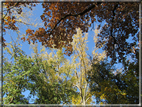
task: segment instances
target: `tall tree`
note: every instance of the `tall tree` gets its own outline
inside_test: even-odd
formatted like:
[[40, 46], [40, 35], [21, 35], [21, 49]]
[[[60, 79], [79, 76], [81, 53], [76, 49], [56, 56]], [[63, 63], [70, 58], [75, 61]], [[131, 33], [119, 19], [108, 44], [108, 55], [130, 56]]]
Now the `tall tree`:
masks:
[[76, 79], [76, 81], [73, 85], [77, 87], [79, 91], [79, 96], [75, 98], [72, 98], [76, 101], [73, 101], [73, 103], [78, 102], [78, 104], [82, 104], [84, 105], [86, 104], [88, 100], [91, 101], [90, 99], [91, 99], [89, 95], [90, 93], [88, 88], [88, 84], [86, 80], [87, 72], [90, 69], [89, 64], [89, 59], [88, 61], [86, 50], [87, 52], [87, 34], [82, 37], [83, 33], [82, 35], [82, 32], [80, 28], [77, 29], [77, 33], [78, 34], [74, 35], [74, 39], [72, 44], [74, 52], [73, 54], [74, 54], [72, 58], [73, 58], [73, 62], [76, 66], [76, 69], [74, 74]]
[[[53, 52], [52, 51], [49, 55], [46, 51], [46, 53], [39, 54], [36, 46], [33, 46], [34, 53], [32, 57], [28, 56], [18, 47], [16, 45], [14, 46], [10, 44], [12, 51], [7, 47], [5, 48], [9, 54], [14, 60], [10, 62], [9, 63], [6, 59], [4, 62], [4, 87], [3, 85], [4, 104], [27, 104], [29, 103], [28, 99], [32, 96], [37, 96], [34, 103], [41, 104], [59, 104], [62, 102], [66, 103], [70, 103], [72, 98], [68, 97], [76, 93], [74, 89], [73, 89], [71, 85], [72, 81], [71, 76], [72, 70], [70, 65], [63, 55], [62, 50], [57, 50], [57, 55]], [[22, 92], [25, 92], [27, 90], [31, 91], [30, 92], [29, 97], [25, 98]], [[42, 52], [44, 49], [43, 47]]]
[[[75, 65], [75, 67], [74, 76], [76, 80], [74, 84], [73, 82], [73, 86], [77, 87], [79, 92], [78, 95], [73, 96], [72, 101], [72, 103], [85, 105], [86, 104], [90, 104], [93, 100], [92, 101], [92, 96], [94, 92], [92, 92], [89, 86], [89, 81], [87, 81], [88, 73], [88, 72], [91, 68], [89, 57], [88, 58], [87, 51], [88, 49], [87, 44], [88, 34], [83, 34], [81, 29], [79, 27], [77, 30], [77, 34], [74, 35], [73, 42], [72, 41], [73, 50], [72, 63], [76, 64]], [[104, 60], [102, 59], [106, 56], [102, 53], [102, 54], [95, 53], [95, 49], [94, 52], [94, 56], [97, 57], [98, 57], [98, 61]], [[100, 55], [102, 56], [99, 56]]]
[[[90, 56], [91, 64], [91, 70], [88, 71], [88, 75], [87, 80], [91, 89], [91, 92], [94, 92], [94, 96], [96, 97], [97, 101], [97, 103], [119, 104], [121, 103], [124, 104], [138, 104], [139, 102], [139, 79], [139, 48], [137, 47], [133, 47], [133, 51], [132, 49], [130, 55], [129, 59], [128, 57], [123, 58], [122, 67], [121, 69], [116, 69], [114, 65], [113, 67], [111, 64], [106, 58], [102, 60], [100, 60], [100, 58], [96, 56], [97, 52], [96, 53], [94, 49], [93, 56]], [[97, 44], [98, 39], [97, 36], [99, 32], [96, 28], [95, 32], [94, 41]], [[102, 48], [103, 46], [105, 44], [102, 44]]]
[[[50, 85], [51, 89], [52, 97], [49, 98], [51, 99], [45, 98], [50, 102], [48, 102], [44, 99], [41, 98], [48, 96], [46, 95], [44, 90], [41, 90], [37, 95], [39, 96], [39, 98], [37, 102], [38, 104], [42, 102], [40, 101], [42, 99], [43, 102], [41, 103], [46, 104], [44, 103], [51, 104], [52, 102], [51, 100], [55, 101], [54, 104], [60, 104], [61, 102], [66, 103], [70, 103], [71, 99], [70, 98], [71, 95], [75, 93], [75, 91], [71, 85], [72, 81], [72, 75], [71, 77], [72, 71], [72, 65], [70, 65], [68, 60], [64, 58], [64, 54], [63, 54], [62, 50], [58, 49], [53, 51], [53, 50], [49, 53], [46, 52], [45, 47], [40, 51], [43, 53], [39, 54], [38, 55], [37, 49], [35, 46], [34, 50], [35, 50], [37, 54], [36, 53], [34, 57], [40, 58], [43, 63], [42, 62], [41, 64], [43, 64], [43, 74], [40, 73], [42, 76], [41, 80], [43, 80], [44, 77], [45, 79], [44, 81]], [[48, 87], [43, 85], [40, 87], [43, 89], [43, 87], [45, 87], [45, 89], [46, 91]], [[41, 83], [36, 83], [39, 84]], [[40, 65], [40, 61], [39, 63]], [[54, 52], [55, 51], [57, 52]]]

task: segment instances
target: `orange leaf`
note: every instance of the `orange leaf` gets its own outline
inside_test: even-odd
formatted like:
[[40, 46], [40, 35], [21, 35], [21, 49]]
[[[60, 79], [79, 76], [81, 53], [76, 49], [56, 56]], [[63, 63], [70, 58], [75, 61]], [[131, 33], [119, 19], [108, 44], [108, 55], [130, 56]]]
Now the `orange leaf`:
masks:
[[4, 23], [7, 25], [9, 25], [9, 23], [7, 22]]
[[23, 40], [25, 43], [25, 37], [22, 37], [21, 40]]

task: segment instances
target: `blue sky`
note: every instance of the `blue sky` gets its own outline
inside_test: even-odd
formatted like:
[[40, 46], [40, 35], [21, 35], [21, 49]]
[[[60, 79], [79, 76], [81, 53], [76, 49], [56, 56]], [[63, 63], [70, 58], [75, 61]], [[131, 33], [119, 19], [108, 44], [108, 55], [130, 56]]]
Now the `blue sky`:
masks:
[[[33, 19], [33, 23], [35, 19], [36, 19], [38, 20], [34, 22], [36, 22], [41, 24], [40, 26], [42, 26], [43, 24], [41, 18], [40, 20], [40, 16], [43, 12], [43, 9], [41, 5], [40, 3], [39, 6], [38, 4], [32, 13], [34, 14], [30, 17]], [[89, 49], [88, 53], [90, 56], [92, 52], [95, 45], [94, 42], [93, 38], [94, 34], [94, 33], [93, 31], [89, 31], [88, 34], [89, 35], [88, 38], [88, 45]], [[22, 44], [22, 50], [26, 52], [27, 55], [31, 55], [32, 51], [30, 48], [30, 44], [29, 46], [28, 42], [22, 42], [21, 40], [20, 44]], [[18, 34], [10, 30], [9, 31], [8, 30], [9, 34], [7, 33], [8, 34], [4, 35], [4, 37], [8, 43], [11, 41], [10, 36], [11, 34], [14, 40], [15, 40], [18, 35], [16, 35]], [[27, 28], [27, 27], [31, 27], [30, 26], [26, 26], [22, 25], [20, 31], [24, 33], [25, 33], [25, 32]], [[24, 92], [25, 97], [27, 97], [29, 93], [29, 91], [25, 91], [27, 92]], [[37, 43], [40, 45], [38, 45], [38, 49], [40, 52], [40, 47], [41, 43]], [[118, 68], [122, 66], [119, 64], [116, 65], [117, 69]], [[35, 27], [34, 30], [36, 30], [39, 26]], [[100, 48], [99, 52], [101, 53], [102, 51]], [[33, 103], [31, 100], [30, 103]], [[105, 22], [102, 23], [102, 24], [103, 25]], [[99, 23], [94, 23], [97, 24]], [[30, 28], [32, 29], [34, 28]]]

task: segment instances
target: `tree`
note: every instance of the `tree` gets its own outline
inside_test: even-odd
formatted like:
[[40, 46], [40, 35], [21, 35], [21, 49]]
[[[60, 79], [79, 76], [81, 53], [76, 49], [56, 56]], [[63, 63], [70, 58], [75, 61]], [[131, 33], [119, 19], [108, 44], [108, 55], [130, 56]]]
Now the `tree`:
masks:
[[[109, 61], [108, 63], [108, 59], [104, 57], [102, 60], [100, 60], [95, 50], [93, 53], [93, 56], [90, 56], [91, 64], [91, 68], [88, 72], [88, 74], [87, 81], [89, 82], [89, 86], [91, 90], [91, 92], [94, 92], [94, 96], [96, 97], [97, 103], [119, 104], [138, 104], [139, 102], [139, 61], [139, 48], [137, 47], [133, 48], [132, 53], [130, 53], [130, 57], [129, 58], [127, 57], [124, 58], [122, 64], [123, 65], [121, 69], [116, 69], [114, 65], [112, 67], [112, 65]], [[97, 45], [98, 38], [97, 37], [98, 33], [99, 33], [97, 29], [95, 31], [94, 41]], [[103, 46], [105, 44], [102, 44], [102, 48]], [[97, 49], [96, 47], [95, 49]]]
[[[25, 96], [21, 94], [23, 93], [22, 92], [26, 89], [27, 85], [27, 81], [28, 81], [26, 77], [25, 79], [26, 72], [22, 72], [25, 67], [27, 66], [28, 62], [24, 62], [26, 61], [25, 55], [24, 57], [25, 53], [22, 50], [12, 45], [10, 45], [12, 49], [12, 53], [8, 47], [5, 48], [7, 51], [10, 56], [11, 54], [11, 59], [15, 59], [14, 60], [12, 63], [12, 61], [8, 61], [8, 59], [6, 58], [4, 58], [4, 74], [3, 72], [4, 77], [3, 82], [4, 82], [3, 86], [3, 90], [4, 104], [28, 104], [28, 99], [23, 97]], [[16, 63], [13, 63], [14, 61]], [[6, 94], [6, 97], [4, 97], [5, 96]]]
[[[4, 65], [4, 90], [3, 90], [5, 97], [5, 103], [6, 105], [9, 101], [10, 105], [12, 103], [16, 104], [18, 103], [22, 104], [29, 103], [28, 100], [31, 96], [37, 96], [34, 103], [39, 104], [59, 104], [62, 102], [68, 104], [72, 104], [70, 103], [77, 104], [90, 104], [92, 101], [92, 97], [93, 93], [89, 87], [89, 82], [87, 82], [88, 71], [91, 69], [90, 62], [87, 53], [87, 34], [82, 37], [83, 34], [81, 29], [77, 29], [77, 33], [74, 37], [72, 44], [74, 50], [73, 52], [72, 61], [67, 60], [64, 56], [63, 51], [62, 49], [51, 49], [51, 52], [47, 52], [47, 51], [43, 45], [40, 52], [38, 52], [37, 44], [31, 44], [31, 48], [33, 49], [33, 53], [31, 56], [27, 56], [15, 43], [19, 43], [17, 42], [12, 42], [15, 44], [6, 44], [12, 48], [6, 47], [5, 48], [5, 49], [9, 54], [13, 60], [12, 60], [10, 64], [7, 60], [5, 60]], [[21, 93], [25, 91], [25, 90], [29, 90], [30, 94], [28, 98], [24, 98], [24, 95]], [[98, 57], [99, 61], [103, 59], [104, 55], [102, 53], [101, 55], [94, 52], [94, 56]], [[12, 88], [7, 89], [10, 85], [11, 87]], [[14, 90], [15, 93], [10, 93]], [[28, 102], [23, 102], [26, 100]]]
[[[28, 29], [25, 31], [27, 36], [20, 39], [27, 42], [33, 41], [34, 44], [37, 40], [40, 42], [46, 47], [56, 48], [60, 49], [63, 47], [67, 48], [64, 53], [70, 56], [74, 52], [73, 47], [74, 47], [72, 43], [73, 39], [73, 35], [77, 33], [75, 29], [76, 28], [80, 27], [83, 32], [88, 32], [89, 27], [93, 27], [94, 22], [96, 21], [100, 22], [105, 21], [106, 23], [102, 28], [101, 32], [97, 34], [98, 38], [96, 42], [96, 47], [101, 48], [101, 47], [106, 51], [106, 55], [112, 58], [112, 64], [114, 64], [117, 60], [124, 64], [124, 72], [132, 77], [131, 72], [133, 75], [132, 71], [138, 72], [138, 61], [137, 57], [139, 50], [139, 46], [140, 44], [138, 40], [139, 39], [138, 35], [139, 29], [138, 25], [139, 21], [139, 3], [127, 3], [117, 2], [113, 3], [97, 2], [94, 3], [90, 2], [85, 3], [81, 2], [52, 2], [48, 3], [44, 2], [42, 4], [44, 11], [41, 17], [42, 21], [43, 19], [44, 26], [40, 27], [36, 30]], [[22, 6], [28, 7], [31, 9], [38, 4], [29, 3], [29, 2], [25, 3], [15, 2], [8, 3], [7, 1], [3, 3], [4, 8], [2, 20], [3, 28], [3, 32], [6, 32], [7, 29], [10, 29], [14, 31], [18, 31], [17, 21], [17, 17], [14, 17], [13, 12], [14, 11], [21, 15], [23, 10]], [[31, 76], [31, 80], [38, 83], [34, 77], [38, 78], [42, 82], [46, 84], [44, 85], [51, 86], [40, 78], [45, 75], [37, 71], [43, 72], [42, 71], [47, 71], [50, 69], [53, 74], [58, 74], [60, 67], [60, 61], [62, 60], [56, 62], [54, 58], [50, 59], [46, 58], [51, 62], [45, 61], [37, 55], [33, 60], [33, 62], [35, 65], [37, 75]], [[117, 96], [111, 93], [107, 96], [102, 96], [102, 98], [105, 98], [108, 103], [112, 101], [109, 95], [113, 95], [112, 99], [115, 98], [119, 95], [124, 98], [123, 90], [129, 94], [129, 100], [135, 94], [130, 94], [127, 90], [120, 88], [119, 84], [111, 80], [112, 78], [104, 80], [103, 79], [101, 84], [100, 82], [100, 87], [104, 86], [109, 87], [108, 89], [112, 88], [113, 92], [119, 93]], [[85, 94], [83, 95], [87, 82], [85, 77], [81, 79], [86, 83], [81, 84], [81, 88], [80, 95], [76, 96], [81, 99], [82, 103], [85, 104], [86, 96]], [[45, 96], [42, 101], [40, 94], [44, 95], [47, 90], [44, 91], [43, 85], [38, 86], [34, 84], [34, 87], [40, 87], [35, 92], [41, 93], [37, 95], [41, 98], [36, 100], [38, 104], [39, 102], [44, 103], [45, 99], [50, 99]], [[128, 77], [123, 75], [120, 79], [120, 74], [116, 76], [110, 73], [103, 75], [110, 75], [116, 79], [112, 80], [119, 80], [121, 84], [129, 82], [129, 81], [125, 82], [121, 79], [127, 80]], [[80, 59], [82, 63], [81, 64], [80, 74], [84, 76], [84, 70], [87, 63], [86, 59]], [[133, 60], [137, 59], [135, 63], [126, 60], [125, 57], [127, 55], [133, 56]], [[67, 85], [71, 86], [74, 79], [71, 76], [70, 81], [66, 80], [61, 82], [67, 83]], [[52, 103], [56, 103], [60, 102], [60, 95], [57, 95]], [[60, 88], [56, 90], [62, 91], [61, 87], [65, 87], [64, 85], [54, 84], [54, 86]], [[65, 67], [69, 69], [74, 68], [71, 64], [69, 67], [69, 61]], [[55, 79], [53, 75], [49, 75], [54, 78], [49, 81], [53, 83], [54, 79], [57, 83], [61, 83]], [[106, 65], [106, 68], [98, 69], [103, 72], [109, 70]], [[106, 90], [102, 90], [100, 94], [104, 95], [108, 94]], [[98, 66], [102, 66], [99, 61], [94, 63]], [[134, 39], [132, 43], [126, 40], [131, 38]], [[85, 54], [80, 53], [82, 56], [82, 58], [86, 58]], [[38, 62], [41, 64], [38, 69], [37, 65], [37, 61]], [[50, 67], [48, 69], [42, 68], [44, 66], [42, 65]], [[101, 25], [98, 25], [98, 30], [101, 29]], [[58, 92], [53, 90], [54, 94]], [[71, 102], [71, 96], [68, 101]], [[137, 82], [137, 80], [135, 77], [134, 81]], [[54, 98], [55, 95], [49, 97]], [[131, 70], [129, 75], [128, 70]], [[56, 76], [57, 79], [61, 76]], [[132, 87], [128, 90], [133, 90]], [[2, 44], [4, 40], [2, 37]], [[99, 58], [96, 59], [100, 61], [104, 60], [99, 60]], [[134, 84], [131, 80], [130, 83]], [[85, 72], [89, 72], [86, 69]], [[109, 82], [111, 86], [107, 84]], [[116, 88], [119, 90], [114, 90]], [[98, 75], [101, 75], [99, 72]], [[73, 91], [75, 90], [71, 88]], [[114, 86], [114, 88], [111, 87]], [[49, 56], [51, 55], [46, 55]], [[65, 71], [66, 72], [69, 70]], [[134, 102], [135, 103], [138, 101]]]
[[[85, 105], [87, 103], [89, 104], [91, 100], [91, 96], [89, 96], [90, 94], [88, 87], [88, 84], [86, 80], [87, 72], [90, 69], [89, 64], [89, 59], [88, 61], [86, 50], [87, 52], [87, 34], [82, 37], [82, 32], [80, 28], [77, 29], [77, 33], [78, 34], [74, 35], [74, 39], [72, 43], [73, 49], [74, 50], [73, 53], [74, 55], [72, 56], [72, 60], [75, 65], [76, 65], [74, 74], [76, 79], [75, 83], [72, 84], [79, 89], [79, 93], [77, 97], [75, 96], [74, 95], [73, 100], [72, 102], [76, 104], [81, 104]], [[89, 99], [89, 103], [88, 101]]]
[[[4, 81], [3, 90], [4, 100], [4, 104], [28, 104], [29, 102], [29, 98], [36, 95], [39, 98], [36, 98], [34, 103], [41, 104], [60, 104], [62, 100], [65, 104], [70, 102], [70, 98], [69, 96], [73, 95], [75, 92], [71, 85], [72, 81], [70, 77], [71, 75], [71, 67], [68, 63], [68, 62], [64, 57], [62, 51], [63, 50], [58, 50], [56, 56], [52, 51], [49, 55], [46, 51], [46, 53], [39, 54], [36, 46], [33, 46], [34, 53], [32, 57], [30, 56], [25, 55], [23, 51], [16, 45], [8, 44], [12, 47], [12, 51], [7, 47], [5, 48], [13, 60], [14, 61], [8, 62], [5, 58], [4, 65]], [[30, 94], [28, 98], [25, 98], [22, 92], [25, 92], [25, 90], [29, 90]], [[45, 52], [44, 48], [41, 50]], [[63, 65], [60, 64], [62, 63]]]
[[[87, 54], [88, 47], [87, 46], [87, 42], [88, 34], [83, 34], [81, 29], [79, 28], [77, 29], [77, 33], [78, 34], [74, 35], [72, 45], [73, 47], [73, 51], [72, 62], [75, 66], [74, 76], [75, 80], [75, 83], [74, 81], [73, 86], [78, 88], [78, 95], [74, 95], [72, 99], [72, 103], [77, 104], [83, 104], [81, 105], [89, 104], [93, 101], [92, 98], [94, 92], [92, 92], [90, 87], [89, 86], [89, 81], [87, 81], [88, 73], [88, 72], [91, 68], [90, 62], [89, 58]], [[94, 51], [94, 56], [97, 57], [98, 57], [98, 61], [104, 60], [102, 59], [105, 57], [104, 53], [101, 54], [95, 53], [96, 47]]]
[[[125, 55], [131, 53], [130, 49], [131, 50], [134, 45], [134, 47], [138, 46], [138, 39], [139, 39], [138, 35], [139, 29], [138, 25], [139, 21], [139, 3], [137, 2], [129, 2], [131, 3], [125, 2], [127, 3], [121, 2], [110, 3], [102, 2], [84, 2], [86, 3], [80, 2], [53, 2], [49, 3], [43, 2], [42, 4], [44, 11], [42, 15], [40, 16], [43, 21], [44, 25], [43, 27], [39, 28], [35, 31], [31, 29], [27, 29], [26, 31], [28, 38], [25, 40], [34, 42], [37, 40], [47, 47], [53, 47], [53, 43], [55, 48], [67, 47], [66, 48], [65, 53], [69, 55], [72, 53], [72, 45], [69, 43], [72, 42], [72, 37], [76, 32], [75, 28], [76, 28], [80, 27], [83, 32], [87, 32], [89, 27], [96, 21], [96, 17], [99, 22], [106, 21], [106, 25], [104, 26], [102, 31], [98, 35], [99, 38], [97, 43], [97, 47], [101, 47], [101, 44], [104, 44], [103, 49], [107, 51], [107, 56], [111, 56], [113, 64], [118, 58], [120, 62], [123, 60]], [[7, 10], [4, 14], [3, 20], [4, 26], [6, 30], [8, 25], [8, 29], [17, 30], [15, 29], [19, 29], [13, 26], [15, 26], [16, 22], [15, 19], [12, 14], [12, 10], [14, 6], [18, 7], [15, 9], [20, 15], [22, 10], [20, 6], [28, 6], [32, 9], [33, 6], [36, 6], [36, 4], [19, 2], [15, 3], [13, 2], [9, 4], [9, 3], [5, 2], [4, 5]], [[131, 35], [135, 42], [131, 43], [127, 42], [127, 39], [131, 37]], [[99, 24], [98, 29], [100, 29], [100, 25]], [[9, 27], [12, 25], [13, 27]], [[117, 58], [117, 54], [119, 55]]]
[[[34, 57], [38, 58], [36, 59], [41, 59], [42, 63], [40, 61], [39, 64], [41, 63], [43, 67], [42, 70], [43, 70], [43, 74], [39, 73], [42, 75], [41, 80], [42, 82], [44, 77], [45, 79], [45, 83], [49, 83], [50, 87], [48, 90], [51, 90], [47, 93], [53, 93], [52, 94], [48, 96], [51, 98], [47, 98], [47, 94], [46, 94], [47, 92], [43, 90], [47, 90], [47, 88], [49, 86], [42, 84], [41, 89], [37, 90], [39, 91], [38, 94], [37, 93], [39, 99], [37, 99], [36, 103], [41, 104], [39, 103], [46, 104], [60, 104], [61, 102], [66, 103], [70, 103], [71, 99], [70, 98], [71, 95], [76, 93], [72, 86], [71, 87], [72, 79], [72, 65], [70, 65], [68, 60], [64, 58], [63, 54], [61, 49], [56, 50], [56, 52], [54, 52], [55, 50], [49, 53], [46, 52], [45, 47], [43, 47], [41, 51], [43, 53], [39, 54], [38, 55], [37, 47], [33, 47], [33, 50], [34, 48], [36, 54], [35, 55]], [[38, 85], [41, 83], [41, 82], [37, 83], [35, 84]]]
[[[139, 71], [138, 73], [139, 66], [138, 62], [134, 64], [134, 62], [126, 61], [125, 59], [124, 66], [124, 70], [123, 67], [121, 71], [121, 69], [117, 69], [117, 70], [113, 67], [106, 61], [97, 62], [97, 58], [93, 58], [92, 63], [92, 68], [88, 73], [88, 80], [90, 84], [91, 85], [89, 85], [92, 90], [90, 91], [94, 92], [94, 94], [96, 97], [98, 103], [102, 103], [115, 104], [138, 104], [139, 102]], [[138, 55], [138, 52], [137, 50], [137, 54]], [[139, 57], [137, 56], [137, 58]]]

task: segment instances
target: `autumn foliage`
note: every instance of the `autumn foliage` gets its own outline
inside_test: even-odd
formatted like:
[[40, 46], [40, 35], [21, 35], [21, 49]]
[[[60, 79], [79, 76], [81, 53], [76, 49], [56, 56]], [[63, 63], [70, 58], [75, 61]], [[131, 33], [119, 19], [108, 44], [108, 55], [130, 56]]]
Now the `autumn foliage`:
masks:
[[[72, 54], [72, 45], [70, 44], [73, 40], [72, 38], [75, 33], [76, 35], [76, 28], [80, 27], [83, 32], [88, 32], [89, 28], [89, 27], [94, 28], [94, 22], [98, 21], [99, 22], [106, 21], [106, 25], [102, 27], [102, 30], [98, 35], [97, 47], [103, 48], [107, 52], [107, 56], [110, 56], [115, 62], [117, 58], [118, 58], [120, 62], [124, 57], [124, 55], [129, 54], [131, 51], [132, 47], [136, 45], [138, 41], [138, 37], [139, 9], [139, 3], [135, 2], [136, 3], [129, 2], [131, 3], [125, 2], [127, 3], [121, 2], [108, 3], [102, 2], [44, 2], [43, 1], [42, 6], [44, 10], [43, 14], [40, 16], [44, 24], [43, 28], [38, 28], [36, 31], [31, 29], [27, 29], [26, 31], [27, 39], [22, 38], [24, 39], [23, 40], [32, 41], [33, 43], [37, 41], [42, 42], [43, 45], [47, 47], [61, 48], [64, 47], [66, 48], [65, 53], [69, 55]], [[7, 3], [7, 2], [2, 5], [5, 5], [9, 14], [6, 14], [4, 18], [3, 17], [4, 25], [4, 32], [6, 28], [7, 29], [18, 30], [18, 27], [16, 26], [16, 22], [14, 17], [12, 17], [12, 13], [11, 8], [17, 6], [16, 10], [19, 15], [22, 11], [21, 6], [25, 6], [29, 5], [31, 10], [33, 6], [36, 6], [36, 4], [28, 2], [23, 3], [25, 2], [19, 3], [21, 2], [13, 3], [15, 2]], [[131, 35], [135, 42], [131, 43], [131, 44], [126, 41], [130, 36]], [[98, 25], [98, 29], [100, 29], [100, 25]], [[116, 54], [120, 55], [117, 57]]]
[[[18, 35], [18, 40], [27, 41], [31, 46], [34, 52], [30, 57], [21, 50], [19, 46], [20, 44], [16, 42], [7, 43], [7, 47], [4, 48], [13, 61], [9, 62], [8, 57], [4, 58], [4, 95], [6, 95], [5, 102], [7, 104], [29, 104], [28, 98], [24, 98], [22, 94], [23, 90], [30, 90], [30, 94], [37, 97], [34, 103], [41, 104], [61, 104], [62, 102], [66, 104], [81, 104], [85, 105], [93, 102], [92, 98], [94, 95], [97, 103], [104, 104], [104, 103], [111, 104], [138, 104], [139, 102], [139, 63], [139, 51], [141, 43], [139, 36], [139, 2], [80, 2], [78, 1], [74, 2], [69, 0], [68, 2], [41, 2], [43, 10], [39, 18], [41, 18], [43, 26], [37, 26], [36, 29], [28, 27], [24, 32], [24, 36]], [[3, 7], [2, 14], [2, 26], [3, 36], [1, 41], [3, 46], [6, 46], [5, 33], [10, 30], [22, 33], [19, 25], [18, 27], [18, 18], [14, 14], [22, 16], [22, 13], [28, 8], [31, 10], [38, 5], [38, 1], [30, 2], [26, 0], [26, 2], [17, 1], [15, 2], [7, 0], [1, 3]], [[90, 35], [84, 33], [95, 29], [94, 40], [95, 48], [92, 52], [92, 56], [89, 56], [87, 52], [88, 51], [87, 42]], [[43, 46], [39, 54], [36, 42], [41, 42]], [[121, 69], [116, 69], [114, 66], [120, 62], [122, 65]], [[72, 54], [71, 61], [65, 58], [64, 54], [69, 56]], [[106, 50], [102, 53], [97, 53], [97, 49], [99, 49]], [[47, 46], [54, 49], [49, 52], [46, 50]], [[95, 22], [99, 25], [94, 25]], [[109, 57], [111, 61], [107, 59]]]
[[30, 5], [29, 9], [30, 8], [32, 11], [32, 6], [35, 6], [35, 4], [26, 2], [11, 2], [7, 1], [3, 3], [3, 5], [7, 10], [3, 10], [3, 12], [7, 11], [5, 12], [7, 13], [3, 13], [4, 16], [2, 20], [3, 20], [4, 27], [3, 30], [5, 33], [5, 29], [18, 30], [19, 29], [16, 25], [16, 19], [14, 15], [13, 17], [13, 12], [12, 8], [16, 8], [16, 10], [15, 11], [19, 14], [23, 13], [22, 12], [22, 7], [21, 9], [22, 6], [27, 7], [25, 6]]

